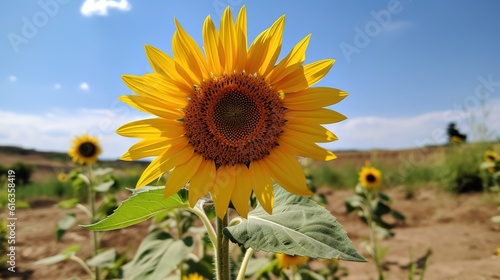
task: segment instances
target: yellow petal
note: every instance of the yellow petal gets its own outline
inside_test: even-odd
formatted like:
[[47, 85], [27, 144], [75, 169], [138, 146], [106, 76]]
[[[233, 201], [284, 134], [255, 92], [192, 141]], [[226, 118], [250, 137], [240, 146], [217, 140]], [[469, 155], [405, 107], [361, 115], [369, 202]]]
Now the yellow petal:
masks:
[[195, 60], [189, 52], [189, 47], [184, 44], [181, 39], [178, 31], [175, 31], [172, 40], [172, 48], [175, 60], [175, 68], [178, 73], [186, 80], [193, 85], [200, 85], [203, 79], [201, 70], [194, 60]]
[[248, 168], [243, 164], [239, 164], [235, 166], [236, 175], [235, 178], [235, 184], [234, 189], [232, 193], [231, 200], [238, 214], [244, 218], [247, 218], [249, 207], [249, 199], [252, 192], [252, 187], [250, 179], [250, 173]]
[[241, 71], [245, 69], [247, 58], [247, 25], [246, 8], [244, 4], [240, 10], [236, 20], [236, 27], [237, 49], [237, 54], [238, 56], [236, 70]]
[[295, 157], [287, 150], [281, 146], [272, 150], [269, 156], [263, 158], [263, 161], [269, 169], [273, 178], [277, 183], [290, 192], [299, 195], [304, 195], [308, 196], [312, 194], [308, 188], [302, 168]]
[[335, 104], [345, 98], [348, 94], [341, 90], [333, 88], [325, 87], [312, 87], [314, 88], [309, 88], [299, 91], [291, 93], [288, 93], [285, 95], [284, 102], [285, 107], [295, 110], [314, 110]]
[[272, 215], [272, 211], [274, 204], [274, 194], [273, 183], [271, 178], [271, 174], [267, 167], [261, 160], [251, 162], [249, 169], [250, 175], [250, 180], [255, 193], [255, 195], [259, 202], [266, 212]]
[[294, 153], [295, 155], [307, 157], [319, 160], [327, 161], [335, 159], [337, 156], [332, 152], [320, 147], [314, 143], [310, 143], [284, 136], [280, 136], [280, 145], [286, 145], [288, 149]]
[[212, 190], [213, 186], [215, 182], [216, 174], [216, 170], [215, 163], [211, 160], [203, 160], [200, 165], [196, 174], [190, 181], [189, 190], [188, 194], [190, 206], [194, 207], [197, 201], [202, 197]]
[[267, 77], [267, 81], [271, 84], [273, 84], [277, 81], [279, 81], [289, 74], [299, 69], [304, 61], [306, 57], [306, 51], [311, 35], [309, 34], [298, 43], [297, 43], [286, 57], [280, 61]]
[[162, 118], [167, 119], [175, 120], [183, 118], [183, 114], [179, 109], [179, 108], [170, 104], [167, 104], [159, 100], [143, 96], [125, 95], [118, 98], [123, 102], [136, 109], [140, 111], [148, 113], [153, 114]]
[[230, 199], [234, 188], [235, 180], [234, 175], [235, 177], [234, 166], [229, 166], [223, 165], [217, 169], [215, 183], [213, 188], [211, 192], [213, 200], [214, 200], [215, 208], [218, 217], [222, 220], [228, 209]]
[[180, 145], [178, 146], [174, 146], [165, 152], [160, 156], [154, 159], [148, 166], [142, 174], [140, 178], [137, 183], [136, 188], [140, 188], [153, 181], [158, 179], [161, 175], [169, 171], [176, 166], [182, 164], [187, 161], [192, 157], [194, 153], [194, 149], [188, 145], [183, 147]]
[[293, 72], [274, 84], [276, 89], [286, 93], [293, 92], [305, 89], [312, 86], [324, 77], [332, 67], [335, 60], [328, 59], [314, 62], [304, 66], [294, 71]]
[[177, 121], [169, 120], [158, 118], [152, 119], [145, 119], [128, 123], [118, 128], [116, 132], [121, 136], [138, 138], [157, 137], [161, 136], [171, 138], [177, 138], [185, 133], [185, 128], [183, 124]]
[[187, 145], [188, 139], [184, 137], [175, 138], [175, 139], [162, 138], [158, 138], [147, 138], [133, 145], [129, 149], [120, 159], [121, 160], [129, 161], [136, 160], [147, 157], [157, 156], [161, 154], [172, 147], [178, 145], [183, 147]]
[[[175, 18], [175, 22], [177, 30], [176, 34], [183, 48], [182, 50], [184, 54], [179, 57], [181, 62], [186, 63], [182, 66], [185, 66], [184, 69], [189, 69], [194, 71], [199, 80], [196, 84], [201, 84], [202, 79], [208, 79], [210, 76], [207, 67], [205, 58], [201, 50], [197, 44], [194, 40], [182, 27], [179, 22]], [[174, 55], [177, 61], [178, 56], [176, 55], [174, 50]]]
[[172, 103], [181, 106], [179, 107], [184, 107], [187, 102], [187, 98], [188, 94], [182, 91], [182, 89], [178, 87], [174, 84], [168, 81], [167, 82], [167, 78], [156, 73], [149, 73], [143, 76], [127, 75], [122, 75], [122, 79], [127, 86], [133, 91], [139, 95], [156, 99], [165, 102], [168, 104]]
[[165, 188], [164, 194], [165, 198], [170, 196], [178, 192], [188, 181], [192, 179], [199, 167], [203, 159], [201, 155], [195, 153], [188, 161], [180, 165], [177, 165], [168, 178], [166, 183]]
[[228, 6], [224, 11], [221, 19], [220, 28], [220, 36], [224, 47], [225, 55], [225, 64], [224, 71], [229, 74], [236, 70], [237, 60], [238, 59], [237, 52], [237, 46], [236, 27], [233, 21], [231, 10]]
[[307, 124], [311, 123], [322, 124], [326, 124], [339, 122], [345, 120], [346, 118], [345, 116], [335, 111], [324, 108], [318, 108], [314, 110], [304, 111], [300, 111], [292, 109], [286, 111], [286, 118], [289, 123], [300, 123]]
[[150, 94], [156, 97], [160, 98], [166, 95], [165, 99], [169, 100], [173, 97], [179, 98], [186, 102], [187, 97], [192, 93], [192, 87], [188, 92], [183, 91], [183, 89], [179, 87], [173, 82], [171, 78], [162, 75], [157, 73], [147, 73], [142, 76], [143, 81], [158, 91]]
[[306, 125], [290, 123], [287, 123], [284, 131], [282, 135], [297, 139], [303, 139], [310, 142], [331, 142], [339, 139], [334, 135], [334, 134], [325, 128], [320, 125]]
[[191, 83], [180, 76], [177, 72], [174, 59], [160, 50], [152, 46], [146, 45], [145, 44], [145, 48], [148, 59], [154, 71], [168, 77], [172, 78], [173, 81], [177, 82], [177, 85], [187, 91], [192, 90], [192, 83]]
[[283, 32], [284, 30], [285, 16], [283, 15], [268, 29], [266, 30], [257, 37], [252, 44], [248, 52], [247, 68], [247, 72], [251, 74], [257, 72], [258, 75], [264, 77], [272, 70], [279, 55], [281, 49]]
[[223, 73], [224, 60], [224, 50], [218, 33], [209, 15], [204, 22], [202, 36], [203, 34], [203, 39], [205, 52], [207, 57], [208, 65], [214, 75], [219, 76]]

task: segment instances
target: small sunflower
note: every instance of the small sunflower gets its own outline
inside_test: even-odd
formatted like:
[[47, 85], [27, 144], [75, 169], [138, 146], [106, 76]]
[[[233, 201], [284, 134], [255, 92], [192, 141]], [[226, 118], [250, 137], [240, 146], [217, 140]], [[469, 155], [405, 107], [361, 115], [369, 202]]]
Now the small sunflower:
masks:
[[486, 151], [484, 155], [484, 160], [487, 162], [495, 162], [500, 160], [500, 157], [496, 152], [492, 151]]
[[276, 256], [278, 260], [278, 267], [281, 269], [295, 268], [304, 264], [309, 260], [309, 257], [305, 256], [295, 256], [279, 253]]
[[65, 182], [67, 178], [67, 174], [63, 172], [62, 172], [58, 174], [57, 178], [59, 182]]
[[382, 176], [380, 171], [378, 169], [371, 167], [369, 163], [367, 163], [362, 169], [359, 174], [359, 179], [361, 186], [368, 189], [372, 189], [377, 188], [380, 184], [382, 180]]
[[138, 95], [121, 96], [120, 100], [139, 110], [155, 115], [155, 118], [131, 122], [119, 128], [116, 133], [126, 137], [143, 138], [122, 156], [121, 160], [135, 160], [147, 157], [157, 156], [143, 173], [136, 186], [140, 188], [172, 169], [165, 186], [165, 197], [171, 196], [189, 182], [189, 202], [192, 207], [201, 197], [210, 192], [214, 202], [217, 215], [223, 218], [231, 201], [240, 216], [247, 217], [250, 196], [253, 191], [260, 203], [267, 212], [271, 213], [274, 201], [273, 180], [292, 193], [300, 195], [312, 195], [306, 184], [305, 176], [295, 156], [303, 156], [321, 160], [331, 160], [336, 157], [333, 153], [320, 147], [315, 143], [335, 141], [337, 137], [321, 125], [342, 121], [346, 118], [341, 114], [325, 108], [342, 100], [347, 94], [342, 90], [326, 87], [311, 87], [323, 78], [333, 65], [334, 60], [328, 59], [303, 65], [310, 35], [305, 36], [281, 61], [277, 62], [281, 48], [285, 16], [280, 17], [272, 26], [258, 35], [251, 45], [247, 47], [247, 23], [246, 10], [243, 6], [234, 22], [229, 6], [223, 13], [218, 31], [209, 15], [204, 22], [202, 34], [204, 52], [175, 19], [176, 30], [172, 40], [173, 57], [151, 46], [146, 46], [146, 53], [154, 72], [141, 76], [123, 75], [124, 83]]
[[77, 137], [73, 140], [73, 144], [68, 153], [72, 159], [72, 161], [84, 165], [88, 164], [92, 164], [96, 162], [99, 155], [102, 151], [98, 139], [87, 134]]
[[204, 278], [198, 274], [196, 273], [192, 273], [187, 276], [183, 276], [182, 279], [183, 280], [203, 280], [206, 278]]

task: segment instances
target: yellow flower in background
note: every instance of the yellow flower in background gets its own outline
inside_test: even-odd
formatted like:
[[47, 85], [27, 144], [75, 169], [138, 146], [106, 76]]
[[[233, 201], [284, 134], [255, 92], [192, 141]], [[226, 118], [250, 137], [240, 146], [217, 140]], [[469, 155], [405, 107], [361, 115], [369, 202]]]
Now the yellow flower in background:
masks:
[[380, 171], [378, 169], [374, 168], [368, 163], [366, 163], [364, 167], [362, 169], [359, 174], [359, 181], [362, 187], [370, 189], [377, 188], [380, 184], [382, 180], [382, 176]]
[[73, 162], [76, 162], [83, 165], [88, 164], [92, 164], [96, 162], [98, 157], [102, 152], [99, 141], [96, 137], [89, 136], [88, 134], [81, 135], [83, 136], [78, 136], [73, 140], [73, 144], [68, 153], [71, 158]]
[[183, 276], [182, 279], [183, 280], [203, 280], [206, 278], [204, 278], [198, 274], [196, 273], [192, 273], [187, 276]]
[[173, 57], [151, 46], [146, 46], [146, 53], [154, 72], [142, 76], [124, 75], [123, 80], [136, 95], [121, 96], [120, 100], [139, 110], [152, 114], [157, 117], [131, 122], [119, 128], [116, 133], [126, 137], [143, 138], [122, 156], [121, 160], [135, 160], [147, 157], [157, 156], [143, 173], [136, 186], [140, 188], [153, 181], [163, 174], [173, 169], [165, 185], [165, 197], [172, 195], [189, 182], [189, 202], [192, 207], [203, 196], [210, 192], [212, 196], [218, 216], [223, 218], [231, 201], [240, 215], [246, 218], [252, 189], [260, 203], [267, 212], [271, 213], [274, 201], [273, 180], [292, 193], [300, 195], [310, 195], [303, 171], [295, 156], [303, 156], [321, 160], [331, 160], [336, 157], [333, 153], [320, 147], [315, 143], [336, 141], [337, 137], [321, 125], [342, 121], [346, 118], [341, 114], [325, 108], [342, 100], [348, 94], [341, 90], [327, 87], [311, 87], [323, 78], [333, 65], [334, 60], [328, 59], [303, 65], [310, 35], [305, 36], [281, 61], [276, 62], [280, 53], [285, 20], [285, 16], [280, 17], [271, 27], [265, 30], [247, 48], [247, 23], [246, 8], [242, 7], [235, 21], [229, 8], [224, 11], [218, 31], [209, 15], [205, 20], [202, 33], [204, 53], [176, 19], [176, 30], [172, 39]]
[[456, 136], [452, 136], [451, 138], [451, 142], [454, 143], [459, 144], [463, 142], [463, 141], [460, 137]]
[[67, 174], [65, 173], [59, 173], [57, 177], [58, 179], [58, 181], [63, 182], [65, 182], [67, 178]]
[[500, 157], [496, 152], [492, 151], [486, 151], [484, 155], [484, 160], [487, 162], [495, 162], [500, 160]]
[[309, 257], [305, 256], [293, 256], [285, 254], [279, 253], [276, 256], [278, 260], [278, 267], [281, 269], [295, 268], [304, 264], [309, 260]]

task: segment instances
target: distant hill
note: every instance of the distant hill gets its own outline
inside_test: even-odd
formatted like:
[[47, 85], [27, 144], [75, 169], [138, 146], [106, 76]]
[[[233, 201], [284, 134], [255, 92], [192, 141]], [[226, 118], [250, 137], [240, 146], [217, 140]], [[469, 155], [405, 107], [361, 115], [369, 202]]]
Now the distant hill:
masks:
[[[18, 162], [32, 165], [35, 167], [35, 171], [33, 175], [33, 180], [44, 179], [48, 176], [55, 176], [61, 172], [67, 172], [76, 166], [71, 160], [67, 153], [48, 151], [40, 151], [33, 149], [28, 149], [12, 146], [0, 146], [0, 164], [8, 168], [10, 166]], [[117, 160], [100, 160], [96, 165], [103, 167], [110, 167], [122, 170], [129, 169], [144, 168], [150, 163], [146, 161], [131, 161], [133, 162]]]

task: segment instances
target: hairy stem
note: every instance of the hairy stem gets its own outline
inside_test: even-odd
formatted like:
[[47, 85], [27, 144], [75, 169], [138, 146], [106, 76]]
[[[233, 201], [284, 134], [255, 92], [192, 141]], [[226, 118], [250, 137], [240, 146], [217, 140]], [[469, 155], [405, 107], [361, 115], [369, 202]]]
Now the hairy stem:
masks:
[[217, 240], [216, 255], [216, 264], [217, 280], [230, 280], [229, 255], [229, 242], [228, 238], [223, 235], [223, 230], [228, 224], [227, 212], [221, 220], [218, 216], [216, 219]]
[[[95, 192], [93, 188], [92, 179], [92, 167], [93, 166], [89, 165], [89, 183], [88, 187], [89, 197], [91, 212], [91, 223], [97, 222], [95, 221], [96, 211], [96, 196]], [[91, 231], [91, 237], [93, 245], [93, 256], [96, 256], [98, 254], [99, 246], [98, 234], [97, 231]], [[96, 280], [100, 280], [100, 271], [98, 267], [96, 267], [95, 270], [95, 278]]]

